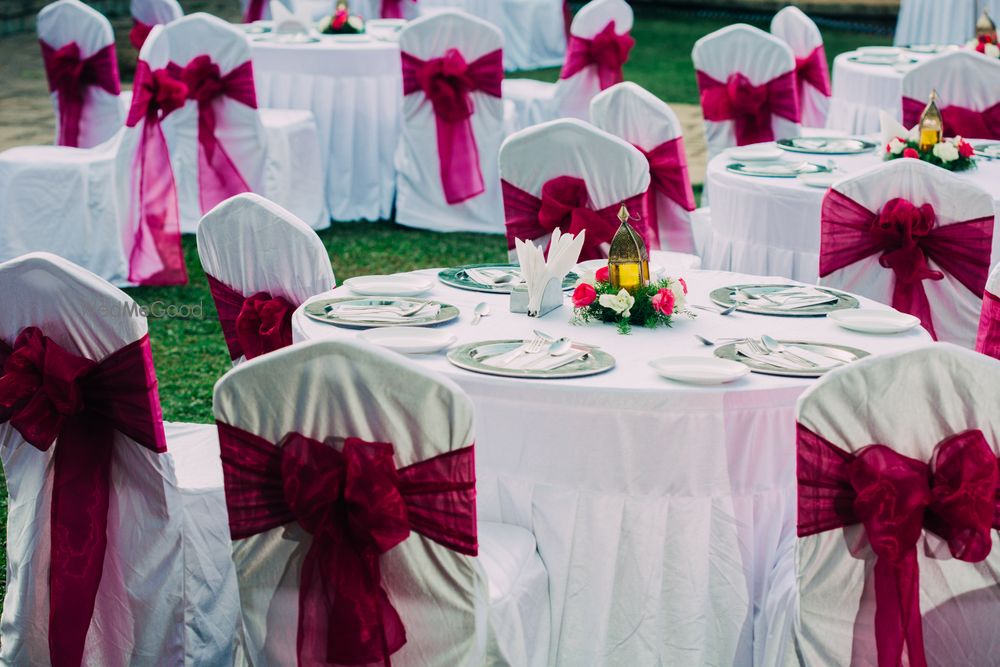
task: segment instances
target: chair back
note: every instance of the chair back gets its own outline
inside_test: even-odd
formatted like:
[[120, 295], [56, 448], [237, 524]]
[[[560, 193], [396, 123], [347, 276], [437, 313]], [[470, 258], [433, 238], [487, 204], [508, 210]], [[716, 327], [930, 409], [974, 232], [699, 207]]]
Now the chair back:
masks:
[[184, 16], [184, 12], [177, 0], [130, 0], [130, 11], [133, 21], [133, 27], [129, 35], [131, 43], [136, 50], [140, 50], [153, 26], [167, 24]]
[[924, 61], [905, 74], [902, 85], [903, 97], [902, 101], [903, 121], [906, 127], [915, 126], [933, 90], [938, 94], [938, 106], [942, 114], [946, 136], [962, 136], [969, 139], [1000, 139], [1000, 60], [986, 57], [971, 51], [959, 50]]
[[771, 22], [770, 31], [773, 35], [784, 41], [792, 49], [796, 63], [796, 75], [803, 126], [818, 128], [825, 127], [832, 93], [829, 69], [822, 36], [816, 24], [801, 10], [794, 6], [788, 6], [777, 12]]
[[990, 275], [984, 294], [983, 303], [976, 343], [976, 351], [1000, 360], [1000, 265], [996, 265]]

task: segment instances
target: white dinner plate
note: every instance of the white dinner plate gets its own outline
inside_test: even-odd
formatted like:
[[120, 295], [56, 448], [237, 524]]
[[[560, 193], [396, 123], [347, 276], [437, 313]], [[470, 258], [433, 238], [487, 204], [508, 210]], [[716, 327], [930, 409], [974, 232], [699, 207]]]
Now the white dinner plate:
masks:
[[852, 309], [835, 311], [827, 313], [827, 318], [832, 320], [839, 326], [845, 329], [864, 333], [881, 334], [893, 334], [907, 331], [919, 325], [920, 321], [917, 317], [894, 310], [882, 309]]
[[886, 46], [863, 46], [856, 49], [857, 52], [863, 54], [876, 57], [884, 57], [886, 58], [899, 55], [902, 53], [902, 49], [898, 47]]
[[399, 274], [395, 275], [376, 275], [355, 277], [345, 280], [343, 284], [356, 294], [367, 296], [418, 296], [431, 290], [435, 283], [431, 278], [409, 274]]
[[689, 384], [704, 385], [716, 385], [732, 382], [750, 373], [750, 368], [744, 364], [738, 362], [712, 357], [677, 356], [654, 359], [648, 363], [660, 376], [668, 379]]
[[730, 158], [739, 161], [768, 161], [779, 160], [784, 157], [783, 151], [773, 146], [767, 145], [763, 146], [757, 145], [755, 146], [748, 146], [728, 149], [727, 154]]
[[844, 176], [832, 173], [816, 173], [812, 174], [802, 174], [798, 176], [798, 180], [807, 186], [812, 187], [826, 189], [830, 188], [833, 184], [842, 179]]
[[385, 327], [363, 331], [357, 336], [368, 342], [405, 354], [423, 354], [436, 352], [447, 348], [456, 342], [458, 336], [439, 330], [408, 327]]

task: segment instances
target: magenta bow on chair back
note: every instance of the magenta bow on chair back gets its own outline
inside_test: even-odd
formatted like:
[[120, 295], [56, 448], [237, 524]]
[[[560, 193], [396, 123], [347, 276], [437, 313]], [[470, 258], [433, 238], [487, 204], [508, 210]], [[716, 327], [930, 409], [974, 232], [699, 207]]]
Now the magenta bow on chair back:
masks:
[[[400, 19], [405, 18], [403, 8], [404, 4], [407, 0], [381, 0], [381, 18]], [[416, 0], [409, 0], [410, 2], [415, 3], [418, 1]]]
[[[1000, 139], [1000, 101], [986, 109], [979, 111], [955, 105], [940, 106], [940, 111], [943, 119], [945, 131], [948, 136], [961, 136], [968, 139]], [[906, 126], [910, 127], [918, 123], [920, 115], [927, 103], [905, 96], [902, 101], [903, 107], [903, 121]]]
[[55, 444], [51, 506], [51, 564], [48, 572], [38, 574], [49, 587], [49, 660], [53, 666], [80, 666], [101, 580], [106, 549], [113, 449], [117, 431], [157, 454], [167, 450], [149, 340], [147, 335], [97, 362], [71, 353], [43, 334], [37, 327], [22, 329], [11, 347], [0, 341], [0, 423], [8, 423], [32, 446], [44, 452]]
[[296, 521], [313, 538], [302, 565], [299, 583], [298, 665], [390, 663], [390, 656], [407, 642], [404, 624], [381, 585], [380, 556], [408, 538], [412, 530], [458, 553], [474, 556], [478, 553], [476, 511], [474, 447], [470, 446], [396, 469], [391, 443], [371, 443], [347, 437], [342, 451], [298, 433], [289, 433], [278, 446], [242, 429], [218, 422], [219, 434], [232, 539], [243, 539]]
[[1000, 297], [987, 289], [984, 292], [983, 303], [977, 337], [976, 346], [977, 351], [1000, 360]]
[[187, 86], [189, 99], [196, 101], [198, 106], [198, 172], [200, 205], [203, 213], [207, 212], [222, 201], [237, 194], [251, 191], [249, 186], [216, 136], [217, 120], [215, 102], [227, 98], [255, 109], [257, 108], [251, 61], [247, 60], [222, 77], [219, 67], [206, 54], [194, 58], [186, 65], [182, 67], [172, 62], [166, 67], [173, 77], [183, 82]]
[[588, 67], [594, 66], [598, 75], [601, 91], [623, 81], [623, 68], [635, 43], [634, 39], [627, 33], [617, 34], [613, 19], [598, 33], [591, 39], [570, 35], [564, 64], [560, 74], [560, 79], [567, 79]]
[[807, 83], [818, 90], [826, 97], [831, 97], [832, 91], [830, 77], [824, 46], [819, 44], [808, 56], [802, 58], [796, 57], [796, 64], [795, 71], [800, 104], [804, 94], [804, 87]]
[[800, 105], [796, 83], [796, 76], [794, 70], [756, 86], [742, 73], [737, 72], [731, 73], [725, 82], [721, 82], [700, 71], [696, 71], [702, 109], [705, 120], [716, 122], [733, 121], [737, 146], [776, 140], [771, 119], [775, 115], [796, 123], [801, 121]]
[[[620, 224], [617, 217], [620, 207], [620, 202], [596, 211], [591, 207], [586, 182], [580, 178], [568, 176], [560, 176], [547, 181], [542, 188], [539, 198], [505, 181], [501, 183], [504, 203], [508, 249], [515, 248], [515, 239], [531, 240], [542, 237], [558, 228], [563, 232], [575, 235], [586, 229], [586, 235], [579, 260], [599, 259], [607, 256], [601, 245], [610, 243]], [[650, 227], [644, 208], [645, 193], [630, 197], [625, 203], [631, 212], [640, 212], [640, 219], [633, 225], [650, 247], [658, 247], [655, 233]]]
[[664, 221], [659, 221], [657, 200], [660, 196], [675, 203], [688, 212], [695, 210], [696, 206], [685, 154], [683, 138], [679, 137], [663, 143], [648, 151], [636, 146], [645, 156], [649, 164], [651, 180], [649, 188], [645, 196], [646, 226], [651, 234], [652, 247], [657, 248], [662, 246], [661, 231], [667, 233], [666, 247], [674, 251], [689, 252], [694, 251], [694, 241], [689, 219], [675, 215]]
[[446, 201], [450, 204], [457, 204], [484, 193], [485, 187], [471, 117], [475, 111], [471, 93], [479, 91], [500, 99], [503, 76], [502, 51], [497, 49], [468, 64], [458, 49], [450, 49], [441, 57], [424, 61], [404, 52], [402, 56], [403, 84], [405, 96], [422, 91], [430, 102], [435, 116], [439, 161], [439, 170]]
[[[872, 255], [880, 254], [878, 263], [895, 273], [892, 301], [893, 308], [917, 316], [924, 327], [936, 339], [929, 302], [923, 286], [923, 280], [942, 280], [945, 273], [954, 277], [971, 292], [981, 298], [984, 291], [989, 269], [994, 221], [992, 216], [938, 226], [934, 209], [929, 203], [918, 207], [903, 198], [895, 198], [886, 203], [879, 212], [873, 212], [836, 190], [830, 190], [824, 199], [821, 218], [820, 278]], [[929, 260], [934, 262], [940, 270], [930, 269]]]
[[154, 25], [147, 24], [133, 17], [133, 26], [129, 33], [129, 41], [138, 52], [145, 42]]
[[251, 23], [262, 20], [264, 17], [264, 11], [266, 0], [249, 0], [245, 9], [243, 20], [244, 23]]
[[233, 360], [245, 356], [248, 360], [292, 344], [291, 318], [296, 306], [281, 296], [273, 296], [267, 292], [257, 292], [247, 297], [210, 275], [206, 275], [230, 355]]
[[40, 42], [49, 90], [57, 94], [59, 117], [59, 128], [58, 145], [74, 147], [79, 147], [80, 122], [86, 98], [86, 89], [94, 85], [113, 95], [120, 95], [119, 72], [114, 44], [109, 44], [86, 59], [82, 57], [79, 46], [73, 41], [55, 50], [44, 41]]
[[134, 204], [138, 219], [129, 260], [129, 281], [144, 285], [165, 285], [186, 284], [187, 276], [180, 236], [180, 224], [177, 194], [168, 148], [160, 124], [165, 117], [185, 104], [188, 93], [187, 86], [164, 69], [153, 71], [145, 60], [138, 60], [134, 82], [132, 104], [126, 122], [128, 128], [143, 122], [133, 173], [139, 198]]
[[936, 533], [947, 542], [953, 558], [969, 563], [982, 562], [991, 551], [991, 529], [1000, 530], [1000, 463], [980, 430], [969, 430], [939, 442], [930, 463], [903, 456], [885, 445], [873, 444], [853, 453], [846, 452], [799, 423], [797, 453], [798, 501], [798, 536], [804, 537], [861, 523], [877, 559], [872, 573], [875, 595], [875, 626], [878, 667], [900, 667], [905, 651], [910, 667], [926, 667], [919, 599], [919, 569], [916, 544], [924, 530]]

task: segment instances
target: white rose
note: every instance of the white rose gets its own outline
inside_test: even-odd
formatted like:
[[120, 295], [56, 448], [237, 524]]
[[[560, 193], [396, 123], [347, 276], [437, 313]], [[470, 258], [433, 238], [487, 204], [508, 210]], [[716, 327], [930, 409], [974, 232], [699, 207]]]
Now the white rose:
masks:
[[596, 286], [596, 276], [594, 272], [582, 272], [579, 277], [575, 285], [576, 288], [582, 284], [587, 284], [592, 286]]
[[918, 143], [920, 140], [920, 132], [919, 125], [918, 125], [911, 129], [907, 137], [910, 142]]
[[1000, 58], [1000, 47], [996, 44], [985, 44], [985, 55], [995, 58]]
[[940, 142], [933, 147], [933, 154], [941, 160], [946, 163], [954, 161], [959, 158], [959, 153], [957, 148], [952, 142]]
[[608, 308], [625, 318], [630, 317], [630, 308], [635, 304], [635, 299], [626, 289], [621, 289], [617, 295], [604, 294], [599, 297], [599, 302], [601, 306]]
[[675, 310], [683, 310], [686, 302], [686, 296], [683, 288], [679, 281], [675, 280], [671, 280], [670, 288], [675, 297]]
[[890, 153], [894, 155], [898, 155], [902, 153], [906, 146], [906, 144], [898, 138], [894, 137], [889, 141], [888, 146]]

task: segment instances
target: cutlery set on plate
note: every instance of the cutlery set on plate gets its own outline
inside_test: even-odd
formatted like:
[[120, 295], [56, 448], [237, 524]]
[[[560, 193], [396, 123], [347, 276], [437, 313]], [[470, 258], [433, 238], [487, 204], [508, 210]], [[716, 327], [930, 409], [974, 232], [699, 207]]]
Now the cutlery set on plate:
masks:
[[474, 354], [473, 359], [491, 367], [517, 370], [547, 371], [556, 369], [588, 357], [592, 348], [580, 345], [565, 337], [556, 339], [536, 333], [534, 337], [526, 340], [512, 350], [499, 352], [493, 347], [485, 347]]
[[735, 347], [738, 354], [759, 363], [766, 364], [783, 370], [794, 370], [822, 371], [856, 360], [855, 356], [847, 352], [822, 346], [802, 343], [783, 343], [770, 336], [765, 335], [759, 338], [748, 338], [735, 342]]
[[358, 303], [329, 304], [324, 307], [325, 312], [342, 320], [352, 321], [381, 322], [395, 323], [408, 321], [416, 316], [425, 317], [433, 317], [440, 311], [441, 305], [427, 300], [419, 302], [399, 301], [379, 301], [369, 300], [368, 302]]

